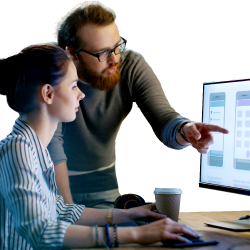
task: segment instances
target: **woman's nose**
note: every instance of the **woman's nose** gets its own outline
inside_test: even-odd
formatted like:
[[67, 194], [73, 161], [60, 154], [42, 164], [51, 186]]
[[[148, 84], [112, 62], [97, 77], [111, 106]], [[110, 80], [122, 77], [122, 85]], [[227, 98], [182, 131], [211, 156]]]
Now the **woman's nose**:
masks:
[[80, 89], [79, 92], [80, 91], [79, 98], [80, 102], [85, 96], [85, 93], [84, 95]]

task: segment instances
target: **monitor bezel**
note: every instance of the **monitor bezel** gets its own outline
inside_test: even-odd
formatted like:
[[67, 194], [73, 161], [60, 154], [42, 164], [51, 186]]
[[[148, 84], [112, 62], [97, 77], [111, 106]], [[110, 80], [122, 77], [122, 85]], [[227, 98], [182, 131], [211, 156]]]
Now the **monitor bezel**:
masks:
[[[204, 188], [220, 191], [224, 191], [226, 192], [238, 194], [250, 196], [250, 190], [247, 189], [235, 188], [228, 186], [221, 185], [209, 183], [203, 182], [201, 182], [201, 171], [202, 153], [200, 156], [200, 174], [199, 183], [199, 187]], [[202, 121], [203, 119], [203, 115], [204, 97], [204, 89], [206, 85], [219, 84], [228, 83], [232, 83], [246, 81], [250, 81], [250, 79], [239, 79], [237, 80], [224, 81], [214, 82], [207, 82], [203, 83], [203, 90], [202, 109]]]
[[199, 182], [199, 187], [204, 188], [220, 191], [223, 191], [231, 193], [240, 194], [250, 196], [250, 190], [247, 190], [238, 188], [234, 188], [226, 186], [218, 185], [209, 183]]
[[[239, 79], [227, 80], [219, 81], [207, 82], [203, 82], [203, 94], [204, 92], [204, 87], [205, 85], [214, 84], [223, 83], [236, 82], [249, 81], [250, 79], [250, 78], [242, 78], [244, 79]], [[202, 105], [203, 107], [204, 99], [203, 101]]]

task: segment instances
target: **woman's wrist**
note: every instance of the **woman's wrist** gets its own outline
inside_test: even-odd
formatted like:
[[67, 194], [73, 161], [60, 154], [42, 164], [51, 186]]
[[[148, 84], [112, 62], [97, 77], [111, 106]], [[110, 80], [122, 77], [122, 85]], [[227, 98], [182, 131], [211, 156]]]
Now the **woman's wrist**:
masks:
[[96, 238], [96, 243], [98, 240], [98, 244], [95, 245], [96, 247], [101, 246], [105, 246], [106, 248], [119, 247], [120, 244], [124, 244], [133, 243], [137, 242], [136, 238], [137, 232], [137, 230], [134, 230], [138, 227], [119, 227], [115, 224], [111, 226], [110, 227], [107, 223], [104, 228], [98, 228], [99, 232], [98, 234], [99, 234], [98, 238]]
[[132, 215], [129, 210], [130, 209], [113, 209], [112, 218], [112, 220], [113, 224], [117, 224], [127, 222], [132, 222], [133, 220]]
[[139, 231], [137, 230], [141, 227], [118, 227], [117, 229], [117, 233], [119, 237], [119, 244], [125, 244], [134, 243], [138, 243]]

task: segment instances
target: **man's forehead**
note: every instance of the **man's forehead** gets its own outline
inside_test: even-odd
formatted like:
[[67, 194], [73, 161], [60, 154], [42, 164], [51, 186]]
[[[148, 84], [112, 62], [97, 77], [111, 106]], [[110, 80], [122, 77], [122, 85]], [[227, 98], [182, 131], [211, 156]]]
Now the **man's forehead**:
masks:
[[89, 49], [93, 51], [94, 50], [99, 51], [97, 50], [108, 49], [112, 49], [116, 44], [120, 42], [120, 37], [118, 29], [116, 24], [114, 23], [107, 25], [98, 25], [90, 23], [85, 25], [80, 28], [78, 33], [80, 40], [82, 44], [86, 50]]

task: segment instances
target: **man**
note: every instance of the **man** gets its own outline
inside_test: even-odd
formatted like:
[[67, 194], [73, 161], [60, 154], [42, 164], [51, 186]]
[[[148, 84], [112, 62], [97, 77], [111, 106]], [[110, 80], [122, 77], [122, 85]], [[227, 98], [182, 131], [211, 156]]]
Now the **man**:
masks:
[[76, 120], [68, 124], [60, 124], [49, 146], [49, 150], [55, 165], [57, 187], [67, 203], [72, 203], [72, 196], [75, 203], [82, 203], [89, 207], [104, 201], [114, 201], [119, 195], [118, 186], [115, 171], [115, 140], [121, 124], [132, 108], [132, 103], [136, 102], [157, 136], [166, 146], [176, 149], [181, 149], [191, 144], [195, 148], [201, 153], [206, 153], [213, 140], [212, 131], [225, 133], [229, 131], [217, 126], [191, 122], [177, 113], [169, 104], [158, 80], [152, 70], [141, 55], [129, 50], [125, 50], [126, 42], [125, 38], [120, 37], [118, 29], [115, 23], [115, 16], [114, 12], [100, 4], [93, 3], [79, 8], [72, 12], [62, 23], [58, 32], [58, 45], [67, 51], [76, 66], [79, 79], [79, 87], [86, 96], [80, 105]]

